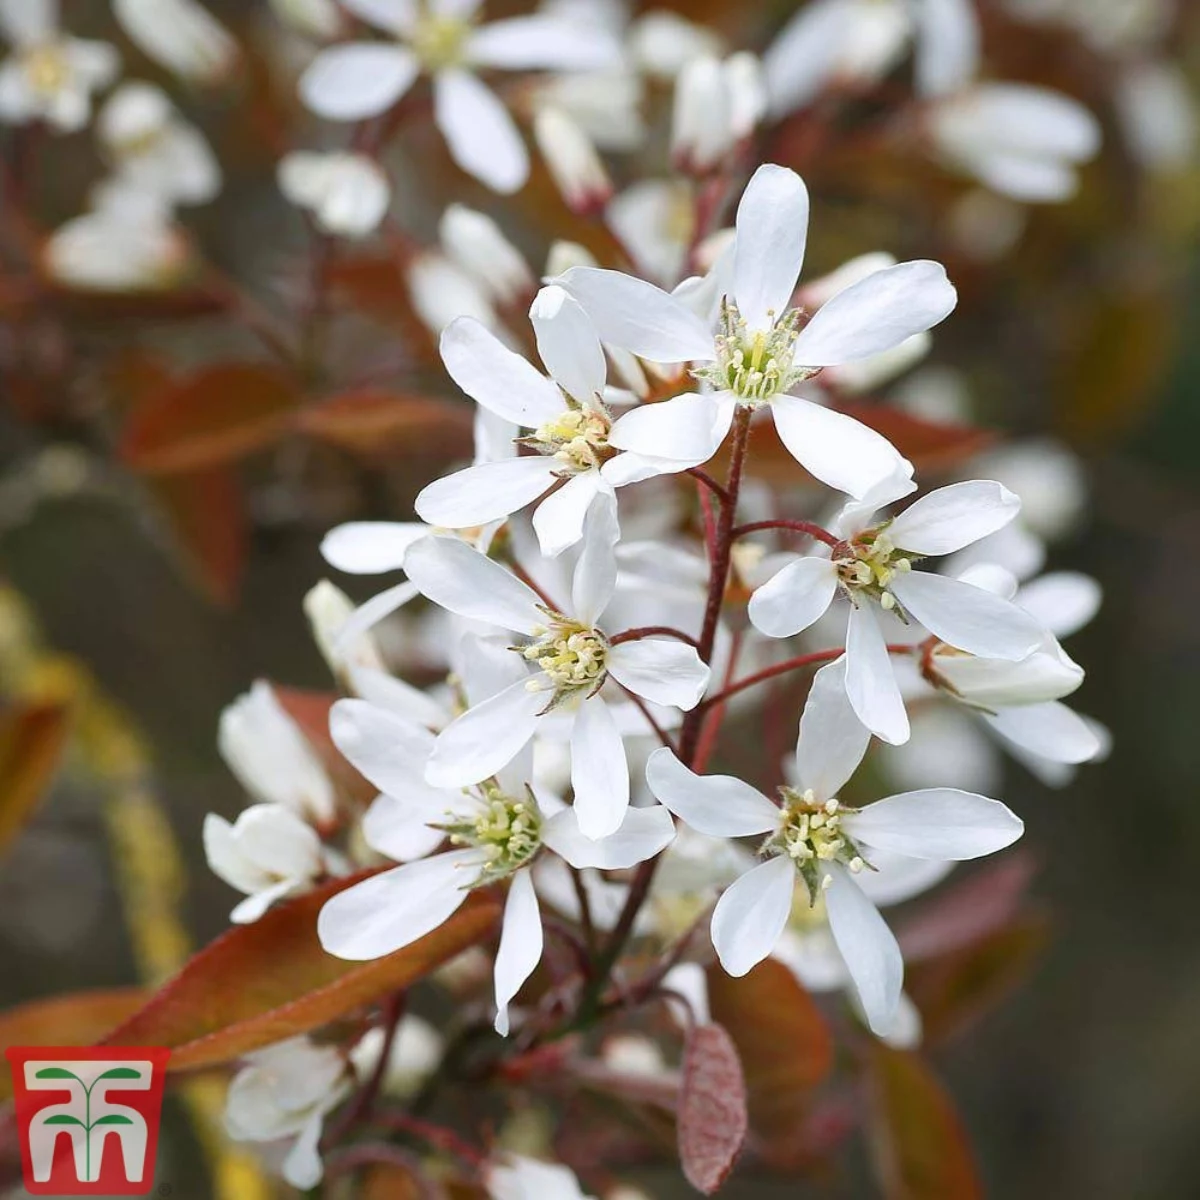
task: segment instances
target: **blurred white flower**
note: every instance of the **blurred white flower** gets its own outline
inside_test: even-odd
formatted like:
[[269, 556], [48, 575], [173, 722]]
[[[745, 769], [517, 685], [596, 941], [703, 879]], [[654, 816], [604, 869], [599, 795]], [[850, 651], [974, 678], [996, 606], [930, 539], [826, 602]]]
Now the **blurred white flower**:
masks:
[[353, 616], [356, 606], [344, 592], [328, 580], [320, 580], [304, 597], [303, 606], [319, 650], [333, 673], [340, 677], [356, 667], [384, 671], [384, 664], [377, 643], [369, 632], [361, 633], [347, 644], [342, 634], [347, 622]]
[[335, 0], [269, 0], [270, 6], [280, 21], [298, 32], [313, 38], [323, 40], [335, 38], [343, 27], [343, 16]]
[[426, 251], [415, 256], [406, 270], [409, 292], [415, 310], [422, 323], [437, 336], [458, 317], [470, 317], [489, 329], [499, 325], [499, 319], [488, 293], [473, 275], [469, 275], [442, 253], [435, 251]]
[[387, 213], [391, 197], [390, 184], [384, 171], [369, 157], [356, 153], [294, 151], [283, 158], [278, 167], [278, 186], [287, 200], [311, 213], [318, 226], [328, 234], [350, 238], [366, 237], [376, 230]]
[[1140, 163], [1153, 170], [1177, 170], [1186, 167], [1192, 162], [1200, 132], [1196, 101], [1185, 72], [1174, 63], [1147, 61], [1128, 65], [1118, 77], [1116, 95], [1117, 111], [1127, 145]]
[[131, 40], [149, 57], [161, 66], [183, 78], [205, 84], [217, 83], [228, 76], [238, 60], [238, 46], [225, 28], [196, 0], [112, 0], [114, 14]]
[[509, 1153], [503, 1160], [490, 1164], [485, 1170], [485, 1184], [490, 1200], [582, 1200], [595, 1200], [591, 1196], [583, 1192], [573, 1172], [567, 1167]]
[[[398, 1024], [393, 1038], [388, 1061], [383, 1070], [382, 1087], [385, 1094], [406, 1100], [417, 1093], [425, 1082], [439, 1068], [446, 1043], [440, 1032], [426, 1020], [413, 1014], [405, 1014]], [[386, 1039], [385, 1031], [377, 1025], [366, 1032], [350, 1051], [350, 1059], [360, 1080], [368, 1079], [377, 1067]]]
[[471, 277], [499, 304], [506, 305], [528, 300], [536, 288], [534, 277], [523, 255], [508, 239], [494, 220], [485, 214], [456, 202], [447, 207], [439, 223], [439, 240], [452, 262]]
[[628, 45], [635, 64], [647, 75], [663, 80], [674, 80], [688, 63], [699, 57], [719, 57], [723, 51], [723, 43], [719, 35], [705, 25], [693, 22], [677, 12], [664, 9], [651, 9], [635, 19], [629, 27]]
[[701, 176], [716, 168], [740, 142], [751, 134], [765, 112], [766, 96], [760, 63], [754, 55], [743, 51], [723, 61], [708, 57], [695, 58], [686, 64], [677, 78], [672, 123], [671, 156], [678, 169]]

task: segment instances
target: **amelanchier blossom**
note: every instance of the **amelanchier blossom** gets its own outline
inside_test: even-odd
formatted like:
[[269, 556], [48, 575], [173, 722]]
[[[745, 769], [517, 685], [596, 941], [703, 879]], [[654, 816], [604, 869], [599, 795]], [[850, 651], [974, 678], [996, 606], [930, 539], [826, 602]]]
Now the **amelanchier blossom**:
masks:
[[222, 81], [231, 73], [238, 59], [237, 43], [221, 23], [197, 0], [112, 0], [113, 11], [128, 37], [149, 57], [163, 67], [186, 80], [208, 85]]
[[[411, 856], [413, 817], [453, 848], [397, 867], [363, 881], [329, 899], [320, 912], [317, 929], [323, 946], [331, 953], [351, 960], [375, 959], [415, 941], [448, 920], [474, 888], [508, 881], [508, 893], [494, 971], [497, 1031], [508, 1034], [509, 1004], [541, 959], [543, 944], [541, 915], [530, 869], [543, 852], [555, 853], [574, 866], [620, 870], [657, 855], [674, 837], [673, 821], [661, 806], [628, 809], [610, 835], [593, 842], [580, 831], [580, 814], [534, 783], [532, 749], [518, 749], [496, 772], [467, 787], [429, 785], [427, 768], [436, 750], [435, 735], [410, 720], [363, 701], [345, 700], [335, 706], [332, 725], [339, 746], [355, 766], [384, 793], [369, 815], [363, 832], [374, 849], [396, 859]], [[523, 688], [527, 674], [515, 661], [506, 674], [510, 680], [516, 666], [517, 686]]]
[[740, 52], [723, 61], [706, 56], [689, 61], [677, 78], [672, 123], [671, 156], [678, 169], [686, 173], [704, 175], [720, 165], [734, 148], [752, 133], [766, 110], [766, 94], [761, 65], [756, 57], [748, 52]]
[[496, 416], [532, 431], [519, 442], [536, 453], [473, 466], [432, 483], [417, 497], [416, 512], [431, 525], [455, 529], [479, 526], [503, 518], [545, 495], [532, 520], [543, 552], [554, 556], [581, 539], [585, 517], [598, 496], [612, 497], [616, 487], [697, 465], [619, 451], [608, 444], [613, 417], [605, 401], [606, 365], [604, 353], [590, 321], [578, 303], [560, 287], [542, 288], [529, 311], [539, 350], [550, 377], [544, 376], [476, 321], [463, 317], [451, 324], [441, 338], [441, 355], [450, 375], [463, 391]]
[[782, 789], [777, 803], [734, 776], [697, 776], [664, 747], [650, 756], [646, 779], [657, 798], [692, 828], [715, 837], [759, 837], [761, 862], [730, 885], [716, 905], [711, 924], [712, 942], [725, 971], [742, 976], [772, 952], [786, 927], [798, 887], [811, 903], [824, 898], [830, 928], [871, 1028], [882, 1036], [893, 1029], [901, 993], [904, 964], [894, 936], [856, 880], [871, 868], [874, 850], [938, 862], [974, 859], [1004, 849], [1022, 836], [1023, 823], [1000, 802], [956, 789], [928, 789], [891, 796], [855, 810], [842, 803], [837, 795], [861, 762], [870, 738], [847, 704], [840, 660], [818, 672], [802, 717], [796, 751], [796, 784]]
[[485, 1186], [490, 1200], [585, 1200], [595, 1200], [591, 1195], [583, 1192], [573, 1172], [565, 1165], [548, 1163], [521, 1155], [510, 1154], [498, 1161], [488, 1164], [484, 1171]]
[[280, 190], [290, 202], [310, 212], [319, 228], [328, 234], [350, 238], [366, 237], [377, 229], [387, 212], [391, 197], [390, 183], [384, 171], [369, 156], [347, 152], [311, 152], [297, 151], [287, 155], [280, 163], [277, 176]]
[[899, 632], [902, 628], [895, 619], [915, 621], [956, 650], [987, 658], [1017, 662], [1033, 653], [1043, 641], [1044, 631], [1030, 615], [1007, 600], [983, 588], [931, 572], [912, 570], [915, 563], [926, 557], [950, 554], [1003, 526], [1017, 515], [1019, 500], [994, 481], [969, 481], [934, 490], [891, 519], [877, 519], [876, 511], [913, 489], [907, 477], [883, 485], [860, 503], [848, 504], [833, 527], [837, 543], [823, 552], [796, 557], [753, 593], [749, 607], [749, 618], [757, 629], [771, 637], [791, 637], [818, 620], [838, 595], [849, 601], [845, 681], [850, 702], [864, 725], [887, 742], [902, 743], [909, 737], [909, 725], [880, 619], [886, 620]]
[[456, 539], [435, 537], [421, 540], [410, 549], [404, 563], [410, 579], [427, 598], [461, 617], [510, 631], [521, 639], [513, 651], [526, 666], [521, 676], [487, 701], [470, 708], [439, 735], [425, 779], [435, 787], [460, 787], [481, 782], [506, 765], [529, 742], [546, 716], [553, 712], [571, 720], [571, 780], [580, 828], [589, 837], [602, 838], [619, 829], [629, 803], [630, 787], [625, 748], [620, 731], [601, 691], [609, 681], [652, 703], [690, 710], [699, 702], [709, 682], [709, 670], [691, 644], [661, 635], [616, 641], [619, 630], [605, 629], [601, 623], [616, 589], [617, 565], [614, 551], [618, 534], [614, 501], [604, 496], [590, 509], [574, 574], [569, 605], [561, 597], [545, 601], [506, 568]]
[[317, 115], [333, 120], [358, 121], [381, 115], [403, 97], [421, 73], [433, 79], [434, 118], [459, 166], [498, 192], [511, 193], [523, 186], [529, 171], [528, 154], [517, 127], [501, 100], [474, 73], [477, 69], [528, 70], [590, 70], [616, 63], [620, 52], [615, 40], [594, 29], [583, 38], [568, 22], [537, 14], [477, 25], [479, 0], [431, 0], [425, 5], [413, 0], [342, 0], [346, 10], [389, 36], [390, 40], [353, 42], [329, 47], [317, 56], [299, 81], [303, 102]]
[[808, 218], [808, 193], [800, 177], [786, 168], [767, 164], [756, 171], [739, 202], [729, 287], [722, 262], [715, 269], [721, 304], [715, 325], [699, 317], [682, 299], [641, 280], [617, 272], [574, 267], [556, 281], [582, 304], [602, 341], [657, 363], [690, 363], [703, 389], [661, 403], [641, 406], [614, 423], [607, 440], [612, 446], [652, 457], [702, 462], [717, 452], [739, 409], [769, 410], [782, 441], [792, 455], [819, 480], [856, 497], [908, 465], [886, 439], [851, 418], [788, 393], [823, 368], [879, 354], [942, 321], [956, 305], [956, 294], [939, 263], [908, 262], [875, 272], [835, 295], [808, 320], [791, 303], [804, 257]]
[[10, 44], [10, 52], [0, 64], [0, 121], [13, 125], [41, 121], [54, 131], [65, 133], [83, 128], [89, 120], [93, 93], [111, 84], [119, 72], [120, 58], [114, 47], [104, 42], [75, 38], [59, 30], [59, 0], [4, 0], [0, 5], [0, 35]]

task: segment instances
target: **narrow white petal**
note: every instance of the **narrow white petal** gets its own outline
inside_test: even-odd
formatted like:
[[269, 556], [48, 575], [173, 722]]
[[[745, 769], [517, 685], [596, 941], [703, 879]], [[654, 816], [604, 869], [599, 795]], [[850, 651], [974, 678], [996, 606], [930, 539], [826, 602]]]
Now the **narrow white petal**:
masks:
[[763, 63], [772, 117], [781, 117], [809, 103], [821, 90], [838, 69], [837, 49], [844, 43], [848, 24], [853, 19], [853, 11], [841, 0], [815, 0], [798, 11], [788, 22], [764, 54]]
[[522, 869], [513, 876], [505, 906], [500, 941], [494, 965], [494, 987], [496, 1008], [495, 1029], [503, 1037], [509, 1033], [509, 1005], [539, 963], [543, 952], [544, 938], [538, 902], [531, 873]]
[[414, 54], [400, 46], [381, 43], [351, 43], [330, 47], [321, 51], [299, 79], [299, 91], [304, 104], [317, 115], [331, 120], [354, 121], [379, 115], [396, 103], [410, 87], [419, 72], [419, 64]]
[[599, 470], [590, 470], [573, 477], [542, 501], [535, 511], [532, 520], [542, 553], [549, 557], [555, 557], [583, 538], [584, 523], [589, 509], [597, 495], [602, 491], [612, 494]]
[[984, 480], [971, 480], [940, 488], [918, 499], [895, 518], [888, 528], [888, 537], [897, 546], [921, 555], [943, 555], [955, 552], [999, 530], [1011, 522], [1020, 511], [1020, 499], [1000, 483]]
[[766, 163], [758, 168], [745, 189], [737, 211], [734, 268], [734, 297], [740, 314], [751, 331], [768, 331], [789, 307], [804, 260], [809, 214], [809, 196], [803, 181], [793, 170]]
[[953, 788], [935, 788], [904, 793], [876, 801], [858, 812], [844, 815], [843, 827], [851, 837], [868, 847], [874, 846], [913, 858], [960, 861], [986, 856], [1005, 848], [1020, 838], [1024, 829], [1022, 821], [999, 801]]
[[771, 953], [783, 932], [790, 914], [796, 878], [795, 868], [789, 858], [781, 855], [753, 868], [738, 879], [723, 893], [714, 909], [711, 926], [712, 941], [723, 968], [732, 976], [743, 976]]
[[716, 837], [738, 837], [760, 835], [775, 829], [780, 822], [780, 810], [766, 797], [742, 780], [729, 776], [698, 776], [683, 764], [669, 748], [661, 747], [651, 754], [646, 766], [646, 779], [651, 791], [662, 804], [697, 832]]
[[418, 591], [411, 582], [405, 581], [381, 592], [356, 608], [338, 629], [333, 644], [333, 654], [338, 655], [351, 655], [359, 638], [376, 624], [416, 598]]
[[465, 786], [491, 777], [517, 755], [533, 736], [539, 716], [547, 700], [547, 694], [529, 691], [525, 680], [519, 680], [503, 691], [463, 713], [439, 734], [426, 770], [425, 781], [435, 787]]
[[1056, 763], [1077, 764], [1094, 760], [1101, 751], [1102, 743], [1087, 721], [1065, 705], [1053, 701], [1045, 703], [1000, 709], [994, 714], [984, 714], [983, 720], [1005, 739], [1041, 757]]
[[906, 611], [944, 642], [961, 650], [984, 657], [1016, 661], [1028, 656], [1042, 644], [1044, 632], [1034, 619], [1013, 603], [972, 585], [924, 571], [898, 572], [889, 587]]
[[422, 726], [361, 699], [342, 699], [335, 703], [330, 713], [329, 728], [334, 743], [351, 764], [380, 791], [402, 797], [409, 786], [422, 784], [426, 762], [434, 746], [434, 735]]
[[1041, 624], [1058, 638], [1068, 637], [1088, 624], [1099, 610], [1102, 600], [1102, 589], [1095, 579], [1078, 572], [1060, 571], [1046, 574], [1023, 586], [1016, 597], [1016, 602]]
[[868, 603], [864, 601], [860, 606], [851, 608], [846, 641], [846, 690], [851, 704], [863, 724], [881, 739], [894, 745], [904, 744], [910, 736], [909, 722], [895, 677], [888, 650], [874, 613]]
[[527, 181], [529, 170], [528, 152], [512, 118], [497, 96], [467, 70], [449, 69], [438, 73], [434, 81], [435, 119], [446, 140], [453, 158], [460, 167], [495, 191], [504, 194], [514, 193]]
[[431, 820], [443, 824], [448, 816], [461, 808], [464, 797], [461, 792], [437, 791], [421, 783], [421, 801], [414, 802], [412, 790], [406, 788], [403, 801], [387, 794], [378, 796], [362, 819], [362, 837], [371, 848], [397, 862], [403, 863], [427, 857], [437, 849], [445, 837], [444, 832], [425, 823]]
[[930, 261], [915, 261], [880, 270], [837, 294], [820, 309], [800, 333], [794, 347], [795, 363], [813, 367], [838, 365], [887, 351], [909, 338], [940, 323], [954, 308], [958, 298], [941, 265]]
[[466, 49], [470, 60], [477, 65], [513, 70], [539, 70], [584, 71], [619, 65], [621, 48], [606, 31], [595, 27], [582, 32], [576, 23], [552, 16], [535, 14], [495, 21], [482, 26], [471, 35]]
[[577, 299], [591, 319], [602, 342], [630, 352], [649, 361], [664, 363], [711, 360], [714, 355], [713, 333], [685, 304], [650, 283], [618, 272], [587, 267], [577, 267], [569, 270], [555, 281]]
[[534, 428], [561, 415], [566, 407], [558, 387], [523, 358], [506, 347], [479, 321], [470, 317], [460, 317], [448, 325], [441, 335], [440, 350], [444, 364], [453, 381], [469, 396], [491, 412], [518, 425]]
[[748, 608], [748, 615], [755, 628], [769, 637], [784, 638], [792, 636], [809, 627], [824, 614], [833, 600], [837, 590], [837, 570], [829, 559], [802, 557], [789, 563], [753, 593]]
[[615, 496], [610, 493], [598, 495], [588, 509], [584, 522], [581, 550], [573, 573], [572, 590], [573, 615], [587, 625], [595, 625], [611, 601], [617, 580], [615, 549], [620, 536]]
[[539, 354], [548, 372], [567, 393], [581, 404], [591, 404], [594, 398], [603, 394], [607, 375], [606, 359], [594, 326], [579, 302], [560, 286], [542, 288], [535, 298], [529, 314], [534, 328]]
[[479, 852], [472, 849], [436, 855], [371, 877], [335, 895], [323, 905], [316, 926], [323, 949], [337, 957], [357, 961], [379, 958], [414, 942], [443, 924], [463, 903], [480, 867]]
[[413, 31], [418, 12], [415, 0], [340, 0], [343, 7], [369, 24], [382, 31], [398, 35], [409, 35]]
[[629, 772], [622, 738], [608, 706], [599, 697], [583, 702], [576, 715], [571, 736], [571, 779], [574, 792], [574, 809], [582, 832], [589, 838], [598, 839], [611, 835], [621, 826], [628, 809], [630, 794]]
[[321, 544], [321, 552], [326, 561], [336, 569], [351, 574], [376, 574], [402, 569], [408, 549], [416, 540], [429, 534], [429, 529], [425, 525], [414, 522], [409, 523], [360, 521], [339, 525], [326, 534]]
[[643, 808], [630, 807], [616, 832], [599, 839], [588, 838], [580, 828], [576, 809], [568, 808], [554, 815], [545, 822], [542, 835], [544, 844], [574, 867], [581, 869], [621, 870], [630, 868], [650, 859], [667, 847], [675, 837], [675, 828], [669, 812], [659, 804]]
[[829, 872], [831, 883], [824, 894], [831, 929], [854, 985], [869, 1026], [878, 1036], [886, 1036], [894, 1026], [903, 982], [903, 960], [894, 936], [877, 910], [841, 865], [831, 864]]
[[620, 683], [636, 694], [655, 703], [677, 707], [688, 712], [698, 704], [708, 686], [711, 673], [693, 646], [675, 639], [663, 638], [645, 638], [619, 644], [611, 649], [607, 662], [609, 673]]
[[871, 732], [862, 724], [850, 703], [846, 691], [846, 660], [844, 656], [816, 672], [800, 721], [796, 752], [797, 781], [802, 790], [811, 789], [820, 801], [836, 798], [840, 790], [859, 766], [870, 742]]
[[539, 456], [517, 458], [470, 467], [434, 481], [419, 494], [415, 503], [416, 513], [431, 525], [450, 529], [473, 528], [507, 516], [522, 509], [549, 489], [555, 481], [552, 460]]
[[951, 95], [970, 83], [978, 68], [980, 33], [978, 18], [971, 0], [922, 0], [913, 7], [918, 24], [916, 42], [916, 81], [918, 92], [926, 98]]
[[912, 466], [885, 437], [853, 418], [799, 397], [780, 395], [773, 400], [770, 407], [780, 439], [797, 462], [822, 482], [860, 500], [882, 481], [900, 473], [912, 474]]
[[280, 1171], [287, 1183], [304, 1192], [316, 1187], [323, 1177], [323, 1163], [320, 1155], [319, 1144], [323, 1129], [324, 1113], [318, 1110], [307, 1120], [282, 1161]]
[[410, 579], [423, 595], [440, 606], [460, 616], [520, 632], [528, 632], [540, 622], [539, 599], [535, 593], [503, 566], [454, 537], [429, 537], [410, 548], [405, 565]]
[[711, 394], [684, 394], [663, 402], [641, 405], [619, 418], [611, 428], [609, 443], [619, 449], [632, 451], [656, 458], [684, 460], [690, 463], [704, 463], [717, 452], [729, 431], [736, 406], [733, 397], [726, 393]]

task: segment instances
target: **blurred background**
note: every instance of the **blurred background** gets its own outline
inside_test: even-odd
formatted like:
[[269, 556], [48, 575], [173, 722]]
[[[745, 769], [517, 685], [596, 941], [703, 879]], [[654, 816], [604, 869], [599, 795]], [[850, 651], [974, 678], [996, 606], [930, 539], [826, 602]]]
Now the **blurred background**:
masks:
[[[1001, 794], [1027, 821], [1037, 905], [1050, 916], [1052, 938], [1024, 983], [934, 1061], [958, 1098], [990, 1195], [1182, 1200], [1195, 1194], [1200, 1142], [1200, 161], [1155, 168], [1132, 153], [1118, 122], [1111, 82], [1126, 52], [1080, 33], [1114, 3], [1059, 5], [1075, 17], [1034, 20], [1017, 5], [985, 4], [988, 62], [996, 75], [1056, 86], [1090, 105], [1105, 126], [1105, 147], [1064, 204], [1022, 207], [965, 184], [900, 141], [881, 138], [872, 154], [831, 136], [814, 147], [811, 124], [786, 124], [766, 137], [762, 154], [803, 171], [814, 197], [809, 278], [849, 256], [885, 246], [899, 257], [945, 261], [962, 297], [959, 311], [936, 334], [933, 356], [896, 385], [922, 418], [967, 412], [978, 427], [1065, 454], [1087, 486], [1056, 534], [1050, 563], [1094, 576], [1105, 591], [1100, 615], [1069, 645], [1088, 672], [1078, 706], [1112, 731], [1112, 757], [1051, 789], [1014, 762], [1004, 764]], [[233, 816], [245, 797], [216, 749], [220, 710], [258, 678], [327, 690], [332, 685], [301, 610], [301, 599], [328, 570], [317, 551], [322, 534], [352, 516], [408, 519], [417, 489], [463, 451], [461, 438], [391, 426], [369, 449], [293, 434], [236, 462], [170, 479], [141, 472], [123, 432], [150, 372], [262, 355], [236, 314], [199, 295], [166, 301], [72, 295], [55, 285], [27, 296], [11, 258], [0, 275], [0, 691], [84, 704], [55, 785], [0, 851], [0, 1007], [82, 987], [123, 987], [226, 929], [234, 894], [206, 870], [198, 833], [209, 810]], [[278, 316], [290, 310], [307, 232], [273, 181], [280, 146], [317, 137], [266, 49], [264, 6], [231, 2], [211, 5], [249, 49], [230, 89], [191, 93], [124, 46], [141, 75], [173, 86], [181, 107], [205, 129], [226, 172], [221, 197], [187, 222], [206, 258]], [[445, 198], [462, 200], [501, 219], [507, 233], [540, 265], [553, 237], [569, 232], [605, 253], [603, 229], [576, 232], [543, 168], [517, 200], [501, 207], [417, 130], [398, 150], [395, 210], [412, 244], [429, 244]], [[450, 400], [401, 281], [365, 302], [362, 278], [326, 326], [329, 377], [359, 359], [365, 347], [389, 368], [389, 387]], [[44, 148], [26, 180], [47, 231], [78, 211], [97, 166], [85, 133]], [[795, 6], [675, 5], [732, 41], [759, 47]], [[809, 1185], [738, 1181], [729, 1196], [872, 1195], [849, 1157], [843, 1170]], [[168, 1151], [180, 1165], [175, 1196], [210, 1195], [203, 1153], [179, 1111]], [[1154, 52], [1184, 65], [1195, 87], [1200, 56], [1196, 12], [1178, 11]], [[118, 38], [103, 4], [64, 4], [77, 31]], [[925, 483], [960, 467], [930, 452]], [[362, 600], [375, 589], [337, 580]]]

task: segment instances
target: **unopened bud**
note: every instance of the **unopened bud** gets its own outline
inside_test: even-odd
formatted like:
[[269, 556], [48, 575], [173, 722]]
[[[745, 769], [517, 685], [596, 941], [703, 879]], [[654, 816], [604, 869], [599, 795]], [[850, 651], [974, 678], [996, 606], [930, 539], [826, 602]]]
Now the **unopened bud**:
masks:
[[580, 214], [594, 213], [602, 209], [612, 196], [612, 184], [593, 144], [579, 126], [560, 109], [544, 108], [536, 116], [534, 122], [534, 136], [540, 151], [564, 200], [573, 211]]
[[672, 159], [679, 169], [694, 174], [704, 174], [717, 165], [732, 147], [731, 116], [731, 102], [722, 64], [713, 57], [701, 57], [687, 64], [679, 75], [676, 86], [672, 127], [671, 152]]
[[355, 610], [354, 604], [344, 592], [328, 580], [321, 580], [304, 597], [303, 606], [317, 646], [333, 673], [340, 676], [350, 668], [364, 667], [379, 670], [385, 669], [378, 647], [369, 632], [364, 632], [348, 646], [339, 649], [338, 640], [340, 632]]

